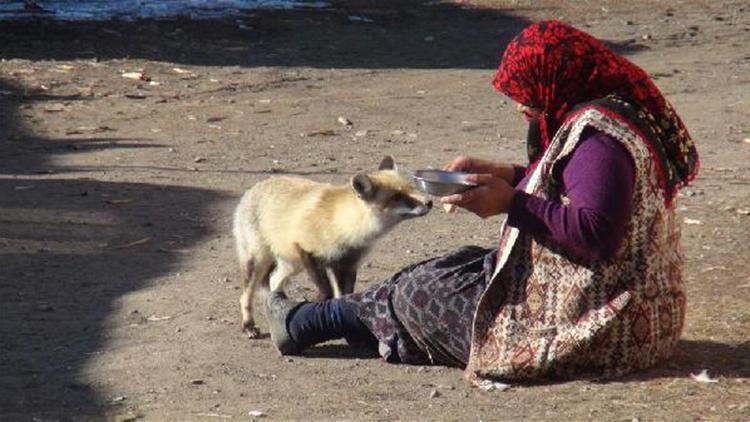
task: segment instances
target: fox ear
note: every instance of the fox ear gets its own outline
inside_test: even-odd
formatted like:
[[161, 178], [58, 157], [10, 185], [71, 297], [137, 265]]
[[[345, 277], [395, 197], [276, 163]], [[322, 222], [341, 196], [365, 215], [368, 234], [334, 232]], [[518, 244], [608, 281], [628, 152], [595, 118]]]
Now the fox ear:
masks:
[[378, 170], [397, 170], [397, 165], [396, 167], [395, 161], [393, 157], [389, 155], [390, 156], [385, 156], [382, 160], [379, 166]]
[[358, 173], [352, 178], [351, 182], [353, 190], [358, 197], [364, 200], [370, 200], [374, 195], [374, 187], [372, 181], [366, 174], [362, 173]]

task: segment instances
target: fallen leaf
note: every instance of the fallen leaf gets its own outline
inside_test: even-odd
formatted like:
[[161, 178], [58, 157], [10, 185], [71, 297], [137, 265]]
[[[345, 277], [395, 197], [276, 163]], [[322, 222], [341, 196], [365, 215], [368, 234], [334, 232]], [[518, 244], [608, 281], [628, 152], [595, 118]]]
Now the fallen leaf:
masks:
[[500, 382], [489, 380], [484, 380], [479, 383], [478, 387], [485, 391], [504, 391], [510, 388], [511, 385]]
[[750, 209], [737, 209], [736, 212], [741, 215], [750, 215]]
[[374, 22], [374, 20], [365, 16], [350, 15], [349, 17], [348, 15], [348, 20], [354, 22], [359, 22], [370, 23]]
[[226, 116], [217, 116], [213, 117], [209, 117], [207, 120], [208, 123], [212, 123], [222, 121], [226, 119]]
[[267, 415], [263, 412], [258, 410], [252, 410], [248, 412], [248, 415], [252, 417], [264, 417]]
[[352, 124], [352, 122], [347, 118], [343, 116], [339, 116], [337, 120], [339, 123], [345, 126], [351, 126]]
[[135, 202], [135, 199], [129, 198], [127, 199], [108, 199], [104, 201], [108, 204], [115, 205], [120, 205], [127, 204]]
[[124, 79], [125, 78], [136, 80], [146, 81], [150, 81], [150, 78], [146, 76], [143, 72], [126, 72], [121, 75]]
[[157, 322], [158, 321], [168, 320], [171, 319], [171, 316], [162, 316], [152, 315], [147, 318], [147, 321]]
[[316, 136], [335, 136], [336, 134], [335, 130], [329, 129], [320, 129], [320, 130], [304, 133], [303, 136], [313, 137]]
[[114, 421], [119, 422], [135, 422], [143, 416], [141, 414], [137, 414], [127, 413], [128, 414], [120, 415], [115, 415], [113, 419]]
[[702, 223], [701, 221], [696, 219], [692, 219], [685, 217], [684, 219], [684, 223], [690, 225], [701, 225]]
[[182, 74], [189, 73], [189, 71], [179, 68], [176, 67], [172, 69], [173, 72], [178, 74]]
[[36, 72], [36, 69], [32, 68], [21, 68], [23, 69], [18, 69], [12, 72], [11, 75], [15, 76], [22, 75], [27, 75], [32, 74]]
[[707, 369], [703, 369], [700, 373], [696, 374], [690, 374], [690, 377], [697, 382], [708, 383], [718, 383], [718, 380], [714, 379], [709, 376], [708, 371]]
[[185, 249], [172, 249], [160, 247], [160, 248], [157, 249], [157, 252], [164, 253], [172, 253], [183, 254], [189, 252]]
[[66, 107], [61, 103], [55, 103], [45, 106], [44, 111], [47, 112], [62, 112], [66, 110]]
[[116, 131], [116, 129], [106, 126], [79, 126], [79, 127], [67, 129], [65, 133], [66, 135], [87, 134], [92, 134], [105, 132], [112, 131]]
[[152, 238], [151, 237], [147, 237], [122, 245], [114, 246], [110, 249], [124, 249], [144, 244], [149, 242]]

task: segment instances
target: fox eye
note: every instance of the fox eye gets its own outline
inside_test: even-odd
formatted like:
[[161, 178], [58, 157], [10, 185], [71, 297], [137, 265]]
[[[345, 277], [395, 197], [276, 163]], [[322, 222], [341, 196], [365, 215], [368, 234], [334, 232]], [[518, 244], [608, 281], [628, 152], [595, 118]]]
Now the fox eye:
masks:
[[403, 200], [404, 195], [400, 193], [395, 193], [397, 194], [392, 195], [390, 199], [390, 202], [399, 202]]

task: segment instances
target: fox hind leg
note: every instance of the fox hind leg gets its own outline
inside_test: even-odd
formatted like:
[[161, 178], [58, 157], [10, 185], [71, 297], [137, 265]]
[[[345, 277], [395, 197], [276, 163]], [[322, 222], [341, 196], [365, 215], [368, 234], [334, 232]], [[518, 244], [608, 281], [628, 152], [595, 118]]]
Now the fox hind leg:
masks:
[[254, 284], [252, 278], [254, 266], [252, 259], [250, 259], [244, 262], [240, 262], [240, 273], [242, 288], [243, 290], [240, 299], [240, 306], [242, 318], [242, 331], [251, 339], [257, 338], [260, 334], [255, 324], [253, 316], [252, 308]]

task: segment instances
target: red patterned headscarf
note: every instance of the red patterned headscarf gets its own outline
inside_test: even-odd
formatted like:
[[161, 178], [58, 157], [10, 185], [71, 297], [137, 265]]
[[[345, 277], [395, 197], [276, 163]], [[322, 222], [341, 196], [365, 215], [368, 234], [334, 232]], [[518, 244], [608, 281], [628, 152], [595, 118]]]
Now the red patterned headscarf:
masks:
[[540, 145], [529, 145], [530, 163], [538, 161], [569, 112], [577, 105], [613, 95], [621, 98], [649, 114], [657, 124], [658, 139], [645, 141], [657, 143], [661, 145], [649, 145], [649, 151], [663, 150], [666, 163], [655, 160], [666, 200], [670, 202], [678, 188], [694, 179], [698, 166], [698, 157], [693, 141], [681, 120], [644, 70], [607, 48], [604, 43], [584, 32], [558, 21], [544, 21], [529, 26], [513, 39], [505, 51], [498, 71], [493, 81], [495, 89], [524, 105], [540, 109], [542, 113], [540, 119], [541, 139]]

